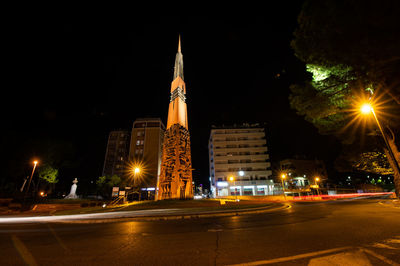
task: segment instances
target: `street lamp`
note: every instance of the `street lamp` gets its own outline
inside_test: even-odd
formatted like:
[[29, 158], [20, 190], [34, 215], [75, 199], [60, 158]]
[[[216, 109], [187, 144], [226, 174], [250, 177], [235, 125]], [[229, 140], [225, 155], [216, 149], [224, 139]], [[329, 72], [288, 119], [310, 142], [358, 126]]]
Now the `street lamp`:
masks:
[[[142, 171], [141, 167], [139, 166], [141, 165], [135, 164], [137, 165], [133, 165], [131, 171], [132, 169], [133, 177], [133, 186], [135, 186], [135, 182], [137, 181], [138, 176]], [[138, 199], [140, 202], [141, 198], [141, 192], [139, 186], [138, 188]]]
[[319, 190], [318, 183], [320, 179], [319, 177], [315, 177], [315, 184], [317, 191], [317, 195], [319, 195]]
[[134, 180], [133, 184], [135, 184], [135, 182], [138, 176], [141, 172], [142, 170], [140, 166], [138, 165], [132, 165], [131, 170], [133, 177], [133, 182]]
[[29, 190], [32, 178], [35, 171], [36, 167], [38, 163], [38, 161], [36, 160], [34, 161], [33, 162], [34, 166], [29, 180], [28, 187], [25, 193], [25, 197], [26, 195], [26, 194]]
[[286, 201], [285, 189], [284, 182], [285, 177], [286, 179], [286, 174], [283, 173], [281, 176], [282, 186], [284, 197]]
[[399, 173], [400, 171], [400, 169], [396, 159], [385, 134], [383, 131], [383, 130], [372, 105], [368, 103], [364, 103], [361, 107], [361, 112], [366, 115], [372, 113], [374, 117], [382, 136], [384, 140], [390, 155], [392, 158], [394, 164], [398, 171]]
[[134, 170], [134, 174], [136, 175], [140, 173], [140, 168], [139, 167], [135, 167]]
[[229, 179], [229, 181], [233, 182], [233, 183], [235, 187], [235, 201], [237, 201], [237, 189], [235, 184], [235, 180], [234, 176], [230, 176]]

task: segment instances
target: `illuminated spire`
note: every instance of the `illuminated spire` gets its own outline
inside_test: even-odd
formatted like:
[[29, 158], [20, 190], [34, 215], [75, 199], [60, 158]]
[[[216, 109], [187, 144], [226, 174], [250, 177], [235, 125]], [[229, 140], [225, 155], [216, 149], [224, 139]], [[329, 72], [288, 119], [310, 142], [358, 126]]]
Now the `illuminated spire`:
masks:
[[174, 75], [173, 79], [174, 81], [177, 77], [181, 77], [182, 80], [184, 80], [183, 69], [183, 56], [181, 52], [181, 39], [179, 34], [178, 45], [178, 50], [176, 56], [174, 70]]
[[180, 35], [179, 33], [179, 37], [178, 48], [178, 53], [181, 53], [181, 40]]

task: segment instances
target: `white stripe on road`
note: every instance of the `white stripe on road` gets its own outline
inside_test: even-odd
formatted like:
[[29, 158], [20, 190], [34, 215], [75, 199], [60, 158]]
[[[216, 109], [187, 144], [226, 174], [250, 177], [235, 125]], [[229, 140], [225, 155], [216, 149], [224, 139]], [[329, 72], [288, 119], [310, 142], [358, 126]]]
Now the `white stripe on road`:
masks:
[[268, 260], [264, 260], [256, 261], [230, 265], [230, 266], [249, 265], [260, 265], [276, 263], [284, 262], [293, 260], [302, 259], [310, 257], [322, 255], [332, 253], [349, 249], [351, 249], [354, 247], [343, 247], [341, 248], [337, 248], [320, 251], [307, 253], [286, 257], [279, 258]]
[[223, 231], [223, 229], [208, 229], [208, 232], [218, 232]]
[[36, 266], [38, 265], [35, 260], [33, 256], [26, 246], [23, 243], [17, 236], [13, 235], [11, 237], [12, 243], [13, 243], [15, 248], [18, 252], [21, 257], [21, 258], [27, 265], [32, 266]]
[[385, 242], [390, 243], [396, 243], [400, 244], [400, 239], [388, 239], [390, 240], [386, 240]]
[[361, 250], [381, 260], [390, 265], [397, 266], [399, 266], [400, 264], [393, 261], [387, 258], [372, 251], [367, 249], [362, 248], [359, 250]]
[[370, 246], [377, 248], [392, 249], [397, 249], [399, 248], [395, 248], [391, 246], [381, 243], [374, 243], [374, 244]]

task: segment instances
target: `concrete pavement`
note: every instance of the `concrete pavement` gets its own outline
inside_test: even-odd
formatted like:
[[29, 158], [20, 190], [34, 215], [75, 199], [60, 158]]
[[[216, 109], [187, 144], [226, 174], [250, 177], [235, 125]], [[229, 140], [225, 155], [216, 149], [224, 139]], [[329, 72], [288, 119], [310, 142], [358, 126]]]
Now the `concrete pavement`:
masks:
[[328, 265], [334, 262], [342, 262], [346, 265], [398, 265], [400, 261], [400, 210], [381, 199], [373, 200], [351, 200], [326, 202], [312, 202], [291, 203], [291, 207], [270, 212], [246, 215], [190, 219], [143, 221], [125, 221], [116, 223], [64, 224], [58, 223], [0, 224], [0, 265], [19, 265], [23, 264], [38, 265], [198, 265], [232, 265], [239, 264], [261, 265]]

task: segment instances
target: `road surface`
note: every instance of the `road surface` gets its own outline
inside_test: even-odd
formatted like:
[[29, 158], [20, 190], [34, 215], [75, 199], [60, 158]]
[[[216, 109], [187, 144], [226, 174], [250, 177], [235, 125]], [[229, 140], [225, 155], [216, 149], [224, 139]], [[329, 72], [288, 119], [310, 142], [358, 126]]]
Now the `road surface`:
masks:
[[159, 221], [129, 221], [110, 223], [60, 223], [0, 224], [0, 265], [192, 265], [230, 265], [235, 264], [266, 265], [328, 265], [339, 261], [344, 265], [400, 265], [400, 209], [385, 199], [365, 199], [307, 203], [292, 203], [290, 208], [277, 210], [273, 212], [239, 216]]

